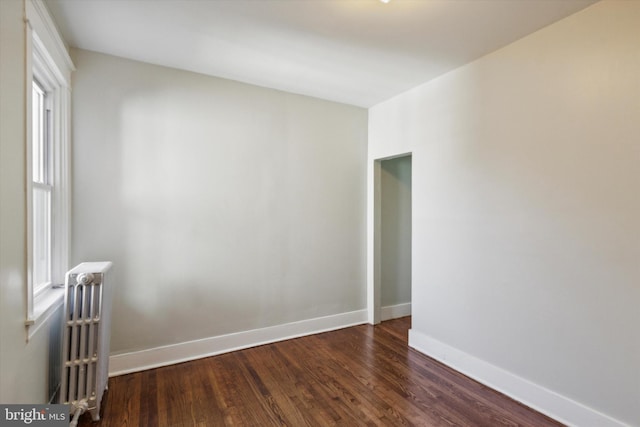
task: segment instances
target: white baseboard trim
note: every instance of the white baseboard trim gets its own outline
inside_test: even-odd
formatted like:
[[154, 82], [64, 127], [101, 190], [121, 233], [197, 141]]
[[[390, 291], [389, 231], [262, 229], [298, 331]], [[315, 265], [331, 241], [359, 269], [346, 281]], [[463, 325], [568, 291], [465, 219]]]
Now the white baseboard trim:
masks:
[[218, 336], [171, 345], [138, 351], [112, 355], [109, 359], [109, 377], [126, 374], [188, 361], [261, 345], [342, 328], [367, 323], [367, 310], [355, 311], [252, 330]]
[[411, 303], [405, 303], [389, 306], [381, 307], [380, 317], [381, 315], [381, 321], [384, 321], [412, 315], [411, 314]]
[[412, 329], [409, 332], [409, 346], [481, 383], [510, 397], [562, 423], [572, 426], [625, 427], [624, 423], [575, 401], [511, 373]]

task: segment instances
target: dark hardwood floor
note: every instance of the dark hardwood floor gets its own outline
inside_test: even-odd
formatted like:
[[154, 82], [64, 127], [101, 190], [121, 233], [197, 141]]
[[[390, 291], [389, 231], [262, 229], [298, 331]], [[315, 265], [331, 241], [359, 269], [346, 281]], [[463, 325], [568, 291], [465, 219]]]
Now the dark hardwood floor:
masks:
[[108, 427], [141, 426], [366, 426], [556, 426], [560, 424], [460, 374], [408, 347], [406, 337], [411, 322], [409, 317], [385, 322], [377, 326], [363, 325], [258, 347], [162, 368], [111, 378], [103, 406], [101, 422], [94, 424], [85, 413], [79, 425]]

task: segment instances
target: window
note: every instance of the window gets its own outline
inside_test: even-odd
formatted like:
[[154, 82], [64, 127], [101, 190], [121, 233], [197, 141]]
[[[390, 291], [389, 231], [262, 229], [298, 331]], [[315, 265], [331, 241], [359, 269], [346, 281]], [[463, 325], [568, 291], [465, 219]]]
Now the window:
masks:
[[26, 0], [26, 47], [27, 71], [25, 92], [27, 125], [26, 147], [27, 227], [27, 311], [26, 320], [28, 340], [40, 328], [62, 303], [63, 291], [53, 285], [63, 283], [69, 260], [69, 227], [70, 206], [69, 185], [70, 179], [69, 166], [70, 140], [69, 136], [70, 120], [70, 78], [73, 66], [65, 46], [42, 0]]
[[32, 260], [31, 273], [34, 296], [38, 295], [52, 285], [51, 269], [52, 261], [52, 196], [53, 192], [52, 167], [52, 127], [51, 119], [52, 115], [50, 98], [43, 87], [34, 79], [32, 83], [32, 103], [31, 128], [32, 175], [31, 244]]

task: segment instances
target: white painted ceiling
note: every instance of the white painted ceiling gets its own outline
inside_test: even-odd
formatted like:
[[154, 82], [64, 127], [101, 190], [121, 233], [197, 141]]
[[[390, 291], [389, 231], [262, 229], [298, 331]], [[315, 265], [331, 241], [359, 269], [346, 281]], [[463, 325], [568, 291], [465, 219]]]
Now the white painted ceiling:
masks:
[[595, 0], [392, 0], [387, 4], [374, 0], [45, 0], [69, 46], [220, 77], [364, 107], [369, 107], [482, 56], [592, 4]]

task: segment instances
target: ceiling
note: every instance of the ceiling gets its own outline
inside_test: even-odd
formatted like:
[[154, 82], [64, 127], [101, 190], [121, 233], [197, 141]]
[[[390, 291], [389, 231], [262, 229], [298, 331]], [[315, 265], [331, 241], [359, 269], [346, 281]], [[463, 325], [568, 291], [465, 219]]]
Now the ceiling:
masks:
[[364, 107], [369, 107], [482, 56], [592, 4], [595, 0], [392, 0], [387, 4], [373, 0], [45, 0], [69, 46], [234, 80]]

